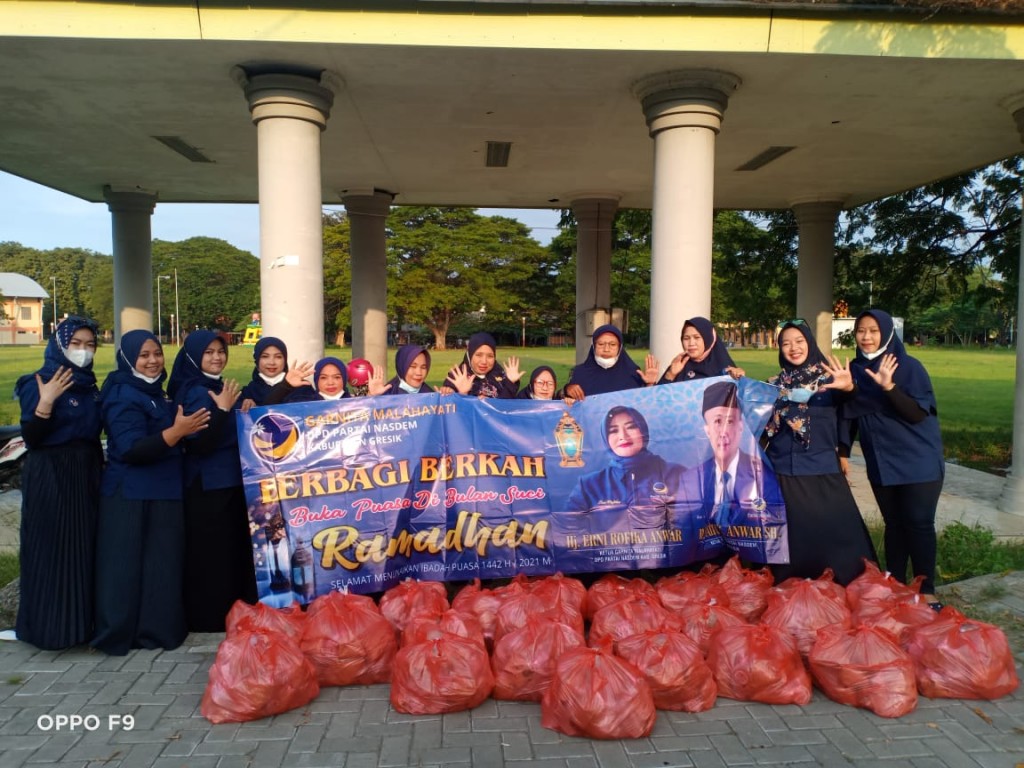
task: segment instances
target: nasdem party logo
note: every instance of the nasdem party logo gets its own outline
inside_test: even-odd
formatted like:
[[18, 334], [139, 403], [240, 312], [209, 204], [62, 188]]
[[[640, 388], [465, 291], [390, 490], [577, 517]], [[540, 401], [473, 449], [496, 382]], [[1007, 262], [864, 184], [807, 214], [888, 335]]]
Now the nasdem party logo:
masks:
[[251, 433], [251, 443], [254, 450], [260, 457], [268, 461], [275, 462], [284, 459], [293, 451], [299, 440], [299, 429], [297, 424], [287, 416], [277, 413], [271, 413], [261, 417], [254, 423]]

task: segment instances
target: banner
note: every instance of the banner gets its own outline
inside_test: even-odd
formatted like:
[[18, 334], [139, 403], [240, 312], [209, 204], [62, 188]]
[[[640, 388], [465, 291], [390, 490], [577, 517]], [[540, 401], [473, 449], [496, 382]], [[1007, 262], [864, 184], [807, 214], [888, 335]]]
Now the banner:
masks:
[[788, 563], [785, 510], [775, 476], [758, 443], [778, 392], [773, 386], [743, 378], [738, 383], [724, 377], [592, 396], [569, 407], [561, 401], [479, 399], [456, 395], [418, 395], [353, 398], [256, 408], [238, 416], [238, 434], [260, 600], [274, 605], [305, 602], [334, 589], [366, 594], [381, 591], [408, 577], [432, 580], [490, 579], [515, 576], [667, 568], [711, 558], [730, 548], [754, 563]]

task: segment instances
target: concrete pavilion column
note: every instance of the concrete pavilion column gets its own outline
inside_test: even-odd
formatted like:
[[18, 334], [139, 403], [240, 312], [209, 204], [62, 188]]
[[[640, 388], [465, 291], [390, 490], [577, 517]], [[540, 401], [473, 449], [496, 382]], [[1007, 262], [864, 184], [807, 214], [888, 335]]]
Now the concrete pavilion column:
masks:
[[587, 311], [595, 309], [611, 310], [610, 287], [610, 267], [612, 247], [612, 222], [618, 207], [618, 198], [609, 196], [588, 196], [572, 200], [571, 207], [577, 222], [576, 305], [575, 349], [577, 365], [586, 359], [592, 341], [585, 320]]
[[833, 275], [835, 247], [835, 228], [842, 205], [839, 201], [816, 201], [812, 202], [798, 202], [792, 205], [799, 230], [796, 314], [808, 322], [821, 349], [826, 351], [831, 348], [833, 300]]
[[387, 280], [385, 223], [394, 195], [385, 191], [373, 190], [363, 194], [343, 194], [342, 199], [350, 220], [352, 340], [352, 358], [361, 357], [370, 361], [375, 369], [382, 367], [387, 371]]
[[151, 219], [158, 197], [156, 193], [135, 188], [123, 190], [106, 186], [103, 191], [112, 219], [114, 298], [114, 344], [118, 344], [123, 333], [138, 329], [153, 330], [151, 252], [152, 246]]
[[[1016, 348], [1015, 388], [1013, 422], [1011, 466], [1004, 483], [1003, 492], [998, 503], [998, 508], [1003, 512], [1024, 516], [1024, 344], [1021, 340], [1021, 334], [1024, 330], [1024, 279], [1019, 280], [1015, 336]], [[1023, 143], [1024, 141], [1024, 93], [1010, 98], [1006, 104], [1018, 128]], [[1024, 277], [1024, 192], [1022, 192], [1022, 224], [1019, 257], [1020, 276]]]
[[653, 215], [651, 293], [651, 350], [663, 366], [680, 351], [680, 332], [685, 319], [697, 315], [710, 316], [712, 255], [713, 195], [715, 142], [729, 98], [742, 81], [731, 73], [714, 70], [682, 70], [651, 75], [634, 84], [633, 93], [640, 99], [654, 145]]
[[244, 90], [257, 131], [260, 222], [261, 306], [264, 335], [281, 337], [288, 346], [291, 359], [315, 361], [324, 355], [322, 200], [320, 134], [325, 128], [333, 101], [333, 91], [325, 85], [326, 78], [278, 73], [248, 75], [237, 66], [233, 72]]

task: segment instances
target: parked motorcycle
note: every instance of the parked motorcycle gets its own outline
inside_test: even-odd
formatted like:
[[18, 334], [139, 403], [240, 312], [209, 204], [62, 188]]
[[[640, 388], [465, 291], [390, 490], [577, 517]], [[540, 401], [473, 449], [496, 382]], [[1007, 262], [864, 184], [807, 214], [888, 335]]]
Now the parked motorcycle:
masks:
[[20, 488], [21, 483], [22, 467], [27, 449], [21, 431], [20, 425], [0, 426], [0, 491]]

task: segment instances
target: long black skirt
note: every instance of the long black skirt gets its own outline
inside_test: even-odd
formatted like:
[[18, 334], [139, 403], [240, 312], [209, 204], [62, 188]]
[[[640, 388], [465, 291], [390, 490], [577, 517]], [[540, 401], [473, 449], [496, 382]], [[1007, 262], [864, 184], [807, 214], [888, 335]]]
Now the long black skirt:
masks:
[[102, 461], [99, 445], [82, 441], [51, 448], [32, 449], [26, 455], [23, 468], [20, 537], [20, 599], [16, 624], [17, 638], [42, 649], [57, 650], [89, 642], [93, 631], [95, 551], [97, 512]]
[[184, 521], [181, 501], [127, 499], [118, 492], [114, 496], [101, 498], [96, 550], [96, 632], [92, 646], [111, 655], [124, 655], [134, 648], [162, 649], [170, 650], [180, 646], [187, 635], [182, 597], [182, 575], [184, 564]]
[[795, 476], [778, 474], [777, 478], [786, 506], [790, 564], [771, 567], [776, 583], [790, 577], [817, 578], [828, 568], [832, 569], [837, 583], [846, 585], [863, 572], [863, 559], [878, 562], [874, 546], [845, 476], [839, 473], [825, 475]]
[[222, 489], [204, 490], [198, 477], [185, 492], [185, 508], [186, 569], [184, 579], [184, 596], [187, 624], [190, 632], [224, 632], [226, 614], [237, 599], [255, 604], [257, 597], [252, 542], [243, 487], [238, 486]]

